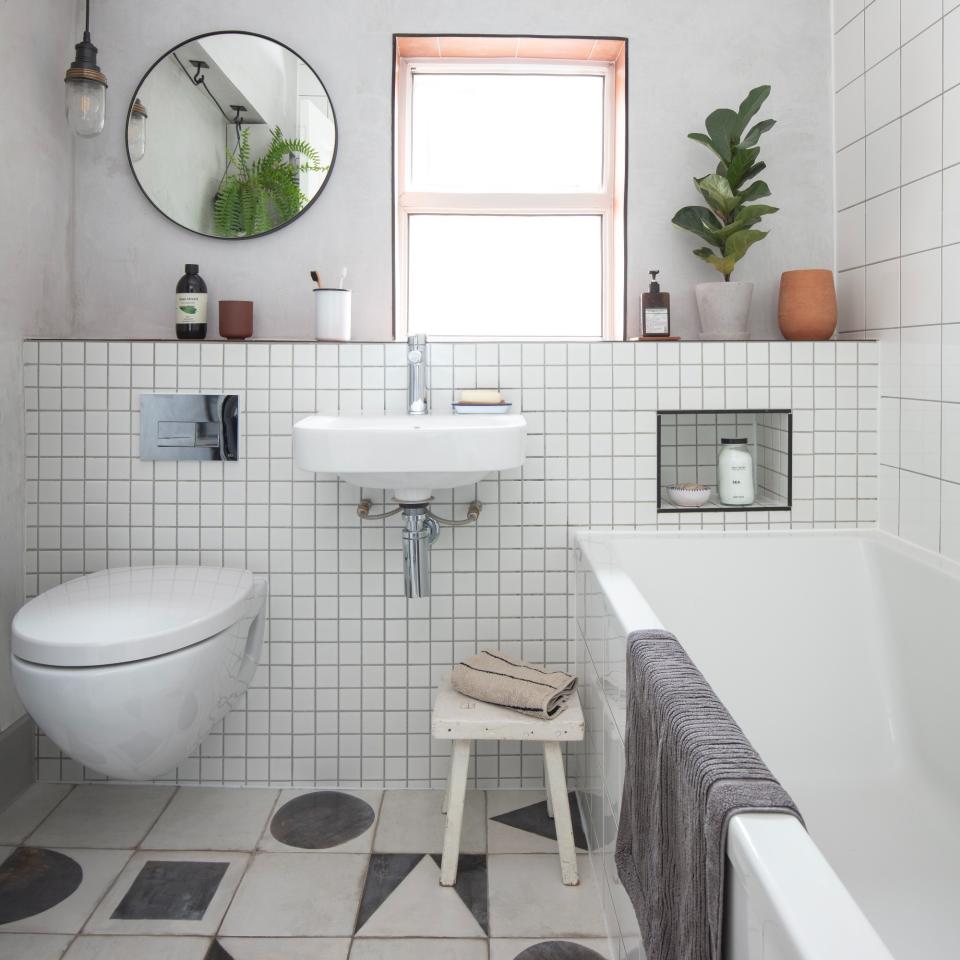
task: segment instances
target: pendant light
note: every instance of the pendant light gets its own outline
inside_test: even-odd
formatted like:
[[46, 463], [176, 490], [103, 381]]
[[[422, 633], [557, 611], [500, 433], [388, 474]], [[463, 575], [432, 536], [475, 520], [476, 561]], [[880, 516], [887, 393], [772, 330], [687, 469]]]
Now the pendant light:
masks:
[[145, 106], [137, 97], [133, 103], [128, 120], [127, 133], [128, 150], [132, 161], [136, 162], [144, 157], [146, 144], [146, 124], [148, 115]]
[[97, 65], [97, 49], [91, 41], [89, 28], [90, 0], [86, 0], [85, 28], [82, 41], [75, 46], [76, 57], [65, 75], [66, 101], [66, 113], [69, 124], [77, 136], [92, 137], [100, 134], [104, 126], [107, 79]]

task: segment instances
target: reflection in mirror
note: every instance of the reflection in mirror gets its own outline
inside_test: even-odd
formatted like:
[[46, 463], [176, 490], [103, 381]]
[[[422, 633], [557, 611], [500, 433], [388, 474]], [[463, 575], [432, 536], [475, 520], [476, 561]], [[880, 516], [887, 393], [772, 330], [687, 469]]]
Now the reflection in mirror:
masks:
[[322, 82], [309, 65], [281, 43], [249, 33], [225, 32], [202, 36], [179, 45], [155, 63], [145, 76], [134, 95], [128, 118], [128, 153], [134, 174], [145, 195], [165, 216], [188, 229], [204, 235], [238, 239], [273, 231], [299, 216], [323, 189], [336, 154], [336, 123], [333, 109]]

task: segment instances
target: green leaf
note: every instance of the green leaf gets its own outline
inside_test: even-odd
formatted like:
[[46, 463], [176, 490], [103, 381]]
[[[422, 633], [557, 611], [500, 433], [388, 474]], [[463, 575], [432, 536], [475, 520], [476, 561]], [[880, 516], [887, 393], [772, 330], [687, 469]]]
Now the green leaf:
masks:
[[719, 247], [721, 242], [718, 233], [723, 225], [710, 209], [699, 206], [689, 206], [677, 211], [672, 220], [675, 225], [693, 233], [709, 243]]
[[739, 261], [753, 244], [767, 236], [767, 231], [747, 229], [735, 233], [728, 238], [724, 246], [724, 255], [728, 258], [732, 257], [735, 262]]
[[762, 205], [749, 205], [738, 208], [735, 220], [721, 229], [718, 235], [721, 240], [725, 240], [731, 235], [759, 222], [762, 217], [770, 213], [777, 212], [777, 207]]
[[747, 203], [770, 196], [770, 192], [769, 188], [765, 182], [758, 180], [753, 183], [740, 194], [740, 199], [742, 203]]
[[736, 261], [731, 257], [719, 257], [714, 252], [707, 248], [701, 248], [693, 251], [696, 256], [708, 263], [726, 277], [733, 271]]
[[706, 146], [714, 152], [719, 158], [723, 159], [721, 155], [717, 150], [712, 141], [706, 134], [694, 132], [696, 133], [689, 133], [688, 138], [693, 140]]
[[744, 149], [738, 146], [733, 149], [731, 160], [724, 173], [732, 189], [736, 190], [754, 164], [759, 153], [759, 147]]
[[765, 162], [761, 161], [754, 164], [744, 175], [741, 181], [741, 184], [746, 181], [754, 178], [767, 168]]
[[182, 305], [178, 308], [183, 314], [193, 315], [197, 313], [197, 308], [193, 306], [188, 306]]
[[761, 135], [771, 129], [777, 122], [772, 119], [768, 119], [759, 122], [751, 128], [741, 142], [742, 146], [750, 147], [756, 145]]
[[715, 150], [722, 160], [729, 163], [731, 158], [731, 146], [739, 138], [736, 132], [738, 121], [738, 115], [733, 111], [727, 108], [721, 108], [712, 112], [706, 119], [706, 129]]
[[739, 199], [734, 194], [726, 177], [718, 174], [710, 174], [702, 178], [694, 178], [695, 184], [703, 197], [714, 211], [718, 211], [726, 216], [734, 210], [739, 203]]
[[737, 120], [734, 130], [734, 141], [738, 142], [748, 123], [756, 114], [760, 107], [770, 94], [772, 88], [768, 85], [762, 85], [751, 90], [741, 104], [737, 113]]

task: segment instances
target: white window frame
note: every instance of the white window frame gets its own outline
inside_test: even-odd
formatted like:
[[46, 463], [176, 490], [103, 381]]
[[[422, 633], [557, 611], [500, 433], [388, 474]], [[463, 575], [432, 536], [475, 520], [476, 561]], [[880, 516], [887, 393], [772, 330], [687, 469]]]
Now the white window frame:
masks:
[[[602, 271], [601, 330], [575, 338], [561, 338], [581, 340], [620, 339], [622, 318], [614, 297], [617, 266], [614, 262], [616, 155], [616, 115], [615, 62], [547, 59], [463, 58], [397, 58], [395, 128], [395, 339], [406, 340], [408, 324], [409, 217], [419, 214], [554, 215], [598, 215], [601, 219]], [[419, 192], [411, 190], [407, 174], [411, 167], [413, 74], [449, 74], [480, 73], [581, 76], [601, 76], [604, 81], [602, 184], [600, 191], [552, 193]], [[555, 339], [544, 333], [527, 332], [514, 338], [488, 337], [481, 335], [435, 337], [441, 340], [531, 339], [544, 340]]]

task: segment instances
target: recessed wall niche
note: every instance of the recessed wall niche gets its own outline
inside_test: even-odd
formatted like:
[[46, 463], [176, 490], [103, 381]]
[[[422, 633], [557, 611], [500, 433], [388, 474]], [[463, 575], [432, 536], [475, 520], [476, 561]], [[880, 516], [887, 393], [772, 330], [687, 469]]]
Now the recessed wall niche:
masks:
[[[785, 409], [715, 410], [693, 411], [659, 410], [657, 414], [658, 513], [749, 511], [788, 511], [792, 504], [792, 411]], [[751, 505], [723, 505], [718, 497], [718, 458], [723, 438], [745, 438], [753, 460], [755, 499]], [[710, 488], [710, 499], [700, 507], [678, 506], [671, 500], [667, 489], [670, 484], [702, 484]]]

